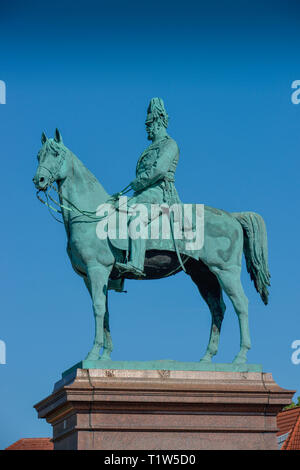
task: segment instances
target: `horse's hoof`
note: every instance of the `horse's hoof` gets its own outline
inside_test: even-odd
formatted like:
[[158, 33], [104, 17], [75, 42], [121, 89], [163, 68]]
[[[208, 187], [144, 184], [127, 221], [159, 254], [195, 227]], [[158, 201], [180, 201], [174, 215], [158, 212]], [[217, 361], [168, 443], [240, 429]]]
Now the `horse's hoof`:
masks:
[[211, 364], [212, 362], [212, 358], [207, 357], [203, 357], [199, 362], [201, 364], [205, 364], [203, 365], [207, 364]]
[[247, 360], [246, 358], [236, 357], [232, 362], [232, 364], [237, 365], [241, 365], [246, 364]]
[[101, 361], [105, 360], [106, 361], [110, 361], [111, 359], [110, 355], [108, 354], [104, 354], [99, 358]]
[[85, 360], [90, 361], [95, 361], [100, 359], [99, 355], [98, 354], [90, 353], [89, 353], [85, 359]]

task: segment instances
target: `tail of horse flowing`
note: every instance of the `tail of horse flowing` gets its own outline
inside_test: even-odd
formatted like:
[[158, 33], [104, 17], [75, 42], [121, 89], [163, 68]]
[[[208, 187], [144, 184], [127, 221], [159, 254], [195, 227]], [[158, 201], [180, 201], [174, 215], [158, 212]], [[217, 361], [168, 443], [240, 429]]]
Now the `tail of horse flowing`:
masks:
[[247, 271], [249, 272], [251, 280], [253, 280], [256, 289], [265, 304], [268, 304], [268, 297], [269, 293], [267, 288], [270, 284], [270, 275], [268, 265], [268, 252], [266, 227], [263, 219], [260, 215], [253, 212], [243, 212], [239, 213], [231, 213], [239, 222], [242, 226], [244, 234], [244, 253], [246, 261]]

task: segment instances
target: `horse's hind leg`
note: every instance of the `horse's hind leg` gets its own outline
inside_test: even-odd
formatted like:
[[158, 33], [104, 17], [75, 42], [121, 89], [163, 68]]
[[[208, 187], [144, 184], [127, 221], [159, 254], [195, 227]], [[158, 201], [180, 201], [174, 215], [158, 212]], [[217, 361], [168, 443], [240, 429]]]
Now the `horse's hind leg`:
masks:
[[223, 319], [226, 307], [224, 301], [223, 302], [222, 290], [216, 276], [211, 272], [208, 269], [204, 271], [199, 268], [199, 264], [194, 264], [194, 268], [189, 273], [192, 279], [197, 286], [200, 293], [210, 309], [212, 320], [209, 341], [205, 354], [201, 360], [203, 362], [211, 362], [213, 356], [217, 354], [219, 344], [220, 332]]
[[211, 362], [213, 356], [217, 354], [219, 345], [221, 327], [226, 307], [223, 299], [221, 287], [217, 281], [216, 285], [210, 289], [201, 288], [199, 289], [211, 312], [212, 319], [209, 342], [205, 354], [201, 360], [201, 361], [206, 362]]
[[237, 364], [242, 363], [246, 363], [247, 359], [247, 352], [251, 347], [248, 317], [248, 300], [243, 289], [240, 278], [240, 267], [237, 266], [226, 269], [211, 268], [216, 275], [223, 289], [231, 300], [238, 318], [240, 331], [240, 350], [233, 362]]

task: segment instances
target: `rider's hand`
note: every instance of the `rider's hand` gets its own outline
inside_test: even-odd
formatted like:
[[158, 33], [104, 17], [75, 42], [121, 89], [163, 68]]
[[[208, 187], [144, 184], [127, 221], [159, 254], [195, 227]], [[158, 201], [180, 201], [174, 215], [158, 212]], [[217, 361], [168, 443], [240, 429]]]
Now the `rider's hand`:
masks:
[[131, 187], [134, 191], [138, 191], [140, 189], [138, 183], [137, 179], [134, 180], [130, 183]]
[[122, 194], [122, 192], [118, 192], [120, 193], [116, 193], [111, 196], [111, 198], [116, 200], [119, 199]]

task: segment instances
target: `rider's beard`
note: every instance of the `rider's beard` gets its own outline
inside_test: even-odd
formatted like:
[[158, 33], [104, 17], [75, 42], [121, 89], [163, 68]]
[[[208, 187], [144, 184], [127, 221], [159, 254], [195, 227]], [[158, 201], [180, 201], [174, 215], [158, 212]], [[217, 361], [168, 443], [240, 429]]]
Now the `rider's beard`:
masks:
[[148, 134], [147, 137], [148, 140], [153, 140], [154, 134], [152, 130], [149, 130], [147, 134]]

